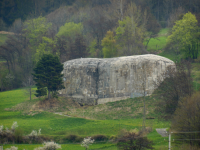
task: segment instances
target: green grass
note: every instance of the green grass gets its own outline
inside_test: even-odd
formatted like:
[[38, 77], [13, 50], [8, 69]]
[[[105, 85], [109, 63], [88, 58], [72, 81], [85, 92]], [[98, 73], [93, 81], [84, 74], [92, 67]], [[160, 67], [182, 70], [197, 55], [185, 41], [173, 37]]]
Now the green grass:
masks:
[[165, 36], [160, 36], [162, 37], [153, 38], [150, 40], [148, 45], [147, 48], [148, 51], [158, 51], [163, 49], [166, 44], [166, 41], [167, 37]]
[[6, 34], [5, 34], [0, 34], [0, 47], [3, 43], [4, 45], [5, 40], [6, 42], [7, 36]]
[[174, 53], [166, 51], [162, 51], [162, 52], [157, 55], [159, 55], [167, 58], [175, 62], [180, 59], [179, 58], [175, 53]]
[[[153, 52], [160, 53], [158, 52], [162, 51], [166, 44], [166, 41], [168, 34], [169, 29], [167, 28], [163, 28], [165, 29], [161, 29], [156, 38], [151, 38], [148, 44], [147, 49], [148, 51]], [[146, 41], [144, 44], [146, 45]]]
[[163, 30], [162, 28], [158, 34], [158, 36], [167, 36], [169, 31], [169, 28], [163, 28]]
[[[115, 144], [105, 143], [95, 143], [89, 146], [89, 148], [91, 150], [117, 150], [117, 146], [116, 148]], [[22, 149], [30, 150], [34, 150], [34, 148], [40, 147], [43, 145], [39, 144], [13, 144], [15, 145], [11, 144], [7, 144], [9, 145], [4, 145], [3, 147], [4, 149], [9, 148], [12, 146], [18, 147], [18, 150], [24, 150]], [[61, 148], [64, 150], [84, 150], [86, 149], [79, 144], [61, 144]]]
[[[128, 99], [115, 102], [112, 102], [104, 104], [91, 107], [89, 107], [77, 108], [76, 111], [73, 111], [73, 109], [66, 110], [65, 113], [66, 114], [72, 116], [84, 117], [92, 119], [107, 120], [126, 119], [131, 119], [142, 118], [143, 110], [143, 99], [141, 98], [132, 98]], [[149, 97], [146, 97], [147, 111], [148, 111], [147, 116], [149, 118], [156, 117], [153, 111], [155, 108], [154, 106], [156, 105], [157, 101], [153, 96]]]
[[[94, 106], [77, 108], [76, 107], [77, 117], [68, 117], [55, 114], [51, 112], [45, 111], [32, 115], [36, 112], [32, 112], [29, 116], [29, 114], [24, 114], [22, 110], [16, 110], [14, 106], [18, 104], [26, 104], [25, 107], [30, 103], [37, 104], [39, 100], [35, 99], [31, 101], [28, 100], [28, 96], [24, 95], [24, 89], [11, 90], [13, 91], [0, 92], [0, 97], [1, 101], [0, 106], [0, 125], [10, 128], [13, 122], [17, 121], [19, 126], [18, 128], [23, 130], [25, 135], [29, 134], [33, 130], [37, 130], [41, 129], [42, 134], [52, 137], [58, 142], [64, 137], [68, 135], [73, 134], [78, 135], [83, 137], [96, 135], [101, 134], [105, 135], [109, 137], [118, 135], [122, 129], [131, 130], [136, 128], [140, 130], [142, 123], [142, 114], [137, 110], [142, 110], [142, 100], [139, 98], [131, 99]], [[160, 121], [156, 119], [146, 119], [146, 126], [154, 128], [165, 128], [170, 126], [170, 122], [166, 122]], [[150, 108], [154, 107], [152, 102], [156, 101], [151, 97], [147, 97], [146, 99], [148, 107]], [[111, 145], [106, 148], [106, 144], [99, 143], [101, 147], [105, 147], [101, 149], [107, 149], [109, 150], [116, 149], [116, 147]], [[95, 110], [104, 108], [104, 107], [108, 109], [101, 113], [97, 111], [95, 115]], [[121, 111], [117, 112], [116, 109], [125, 110], [124, 108], [127, 108], [131, 106], [130, 111]], [[153, 134], [157, 136], [156, 140], [163, 140], [157, 132]], [[86, 119], [88, 114], [88, 118], [93, 114], [94, 119]], [[147, 114], [152, 117], [154, 112]], [[75, 147], [80, 148], [80, 145], [72, 145]], [[85, 110], [84, 117], [81, 113]], [[154, 141], [154, 137], [149, 137], [152, 138]], [[68, 146], [73, 146], [71, 145], [65, 145]], [[98, 117], [95, 119], [96, 115]], [[14, 110], [16, 111], [10, 111]]]

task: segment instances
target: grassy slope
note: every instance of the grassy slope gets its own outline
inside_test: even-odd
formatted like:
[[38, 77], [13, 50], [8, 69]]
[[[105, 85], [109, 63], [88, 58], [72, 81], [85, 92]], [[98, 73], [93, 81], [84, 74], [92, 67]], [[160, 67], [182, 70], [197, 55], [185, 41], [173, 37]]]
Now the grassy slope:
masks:
[[[159, 32], [157, 37], [155, 38], [151, 38], [148, 44], [147, 49], [148, 51], [153, 52], [157, 52], [162, 51], [162, 50], [164, 47], [165, 46], [168, 33], [168, 29], [166, 27], [165, 29], [161, 29], [161, 31]], [[145, 45], [147, 44], [145, 43], [144, 43]]]
[[[97, 149], [102, 150], [117, 150], [116, 146], [114, 145], [116, 144], [103, 143], [105, 144], [100, 144], [96, 143], [98, 144], [94, 144], [90, 146], [89, 147], [90, 150], [99, 150]], [[64, 150], [85, 150], [85, 148], [80, 146], [80, 144], [61, 144], [61, 148]], [[37, 147], [41, 147], [43, 145], [36, 145], [38, 144], [34, 145], [28, 144], [27, 145], [23, 144], [24, 145], [17, 145], [16, 143], [16, 145], [13, 145], [19, 148], [18, 149], [18, 150], [29, 149], [27, 150], [32, 150]], [[4, 149], [7, 148], [11, 148], [9, 147], [13, 146], [12, 144], [8, 144], [10, 145], [6, 145], [5, 144]]]
[[[135, 99], [130, 99], [118, 102], [95, 106], [90, 107], [72, 108], [76, 110], [77, 114], [75, 115], [78, 117], [70, 117], [62, 116], [45, 111], [39, 113], [32, 116], [27, 114], [23, 115], [23, 112], [17, 111], [8, 111], [8, 108], [14, 109], [12, 107], [19, 103], [30, 103], [27, 96], [24, 95], [23, 89], [8, 91], [0, 93], [1, 104], [0, 102], [0, 125], [4, 125], [6, 127], [10, 127], [14, 121], [17, 121], [20, 129], [24, 130], [24, 134], [29, 134], [33, 130], [37, 130], [42, 129], [42, 134], [56, 137], [57, 141], [59, 141], [59, 138], [71, 134], [75, 134], [83, 137], [88, 136], [99, 134], [103, 134], [108, 136], [117, 135], [121, 129], [125, 129], [129, 130], [137, 128], [137, 129], [141, 128], [142, 121], [140, 112], [138, 114], [138, 107], [142, 108], [142, 100], [138, 98], [134, 100]], [[164, 141], [162, 137], [156, 133], [155, 128], [160, 128], [169, 127], [169, 122], [160, 122], [155, 119], [147, 119], [146, 125], [153, 128], [153, 132], [149, 134], [149, 138], [155, 141]], [[88, 118], [92, 115], [92, 111], [99, 109], [103, 107], [108, 107], [108, 105], [110, 109], [110, 113], [105, 117], [108, 112], [106, 109], [104, 113], [94, 114], [101, 120], [89, 119], [81, 118], [81, 112], [85, 111], [86, 112], [84, 117], [88, 117]], [[122, 111], [117, 112], [116, 109], [124, 109], [127, 105], [131, 106], [132, 110], [134, 110], [130, 112]], [[115, 113], [115, 117], [124, 113], [128, 116], [126, 118], [122, 115], [117, 119], [112, 119]], [[104, 149], [116, 149], [116, 147], [111, 145]], [[31, 101], [32, 104], [37, 104], [39, 99], [34, 99], [36, 100]], [[147, 100], [151, 101], [151, 104], [154, 103], [154, 99], [149, 97]], [[80, 149], [80, 144], [76, 145], [65, 145], [74, 147], [78, 146]], [[107, 145], [105, 144], [100, 144], [99, 148]], [[130, 115], [136, 113], [135, 117]], [[151, 112], [149, 116], [153, 116]], [[151, 109], [152, 106], [149, 105]]]
[[5, 41], [7, 39], [7, 35], [5, 34], [0, 34], [0, 45], [2, 45]]
[[[0, 34], [0, 46], [3, 45], [7, 38], [7, 35], [5, 34]], [[0, 57], [0, 61], [4, 61], [1, 59]]]

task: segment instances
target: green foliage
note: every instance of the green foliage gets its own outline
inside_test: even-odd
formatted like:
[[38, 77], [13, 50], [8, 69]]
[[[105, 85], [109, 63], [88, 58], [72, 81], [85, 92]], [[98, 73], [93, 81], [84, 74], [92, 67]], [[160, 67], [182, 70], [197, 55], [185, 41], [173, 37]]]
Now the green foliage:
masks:
[[121, 56], [122, 55], [127, 55], [140, 54], [144, 53], [143, 48], [143, 43], [145, 36], [145, 30], [144, 28], [139, 26], [139, 25], [134, 19], [127, 16], [123, 21], [120, 21], [119, 19], [119, 27], [117, 27], [116, 32], [116, 36], [117, 42], [120, 46], [123, 51], [119, 52]]
[[117, 52], [116, 41], [114, 37], [114, 35], [112, 31], [108, 31], [105, 37], [103, 38], [102, 43], [103, 49], [102, 47], [104, 58], [108, 58], [112, 57], [117, 56]]
[[168, 37], [167, 41], [168, 45], [171, 45], [173, 50], [178, 54], [181, 54], [181, 57], [184, 58], [189, 58], [196, 59], [198, 56], [198, 48], [199, 44], [198, 43], [199, 39], [198, 38], [200, 34], [199, 29], [199, 28], [197, 25], [197, 21], [195, 15], [191, 14], [193, 13], [187, 12], [183, 17], [183, 19], [176, 21], [174, 27], [173, 25], [172, 34]]
[[97, 42], [95, 38], [90, 44], [89, 49], [89, 53], [91, 57], [97, 57], [98, 56], [97, 53]]
[[0, 46], [3, 45], [7, 38], [7, 35], [5, 34], [0, 34]]
[[65, 24], [65, 25], [60, 27], [59, 32], [58, 31], [57, 36], [60, 36], [73, 37], [77, 34], [81, 34], [83, 30], [83, 27], [82, 23], [79, 23], [77, 24], [73, 22], [68, 22], [66, 23]]
[[154, 143], [150, 140], [143, 136], [142, 133], [139, 132], [138, 134], [130, 132], [127, 133], [118, 139], [117, 146], [119, 149], [120, 150], [138, 150], [149, 149], [153, 149], [153, 147]]
[[48, 100], [50, 97], [50, 92], [53, 92], [54, 95], [56, 91], [61, 89], [64, 88], [62, 78], [63, 74], [61, 74], [62, 69], [63, 71], [63, 66], [59, 61], [58, 57], [51, 54], [46, 54], [42, 56], [42, 57], [38, 62], [35, 67], [34, 70], [35, 73], [33, 74], [34, 78], [34, 80], [36, 83], [37, 88], [36, 93], [37, 93], [36, 95], [37, 97], [46, 95], [48, 89]]
[[32, 47], [38, 45], [38, 44], [44, 35], [45, 36], [46, 36], [48, 31], [52, 24], [51, 23], [47, 23], [47, 21], [45, 17], [39, 16], [41, 17], [39, 17], [35, 19], [27, 20], [24, 24], [25, 28], [23, 30], [28, 38], [29, 38], [30, 42], [30, 43]]
[[53, 49], [55, 46], [55, 44], [53, 40], [49, 38], [48, 37], [48, 32], [52, 25], [51, 23], [48, 23], [45, 17], [41, 17], [41, 16], [35, 19], [27, 20], [24, 24], [25, 28], [23, 29], [23, 33], [24, 31], [26, 37], [28, 38], [29, 42], [29, 47], [32, 51], [32, 57], [33, 61], [37, 61], [36, 62], [41, 58], [43, 54], [46, 54], [53, 53]]
[[[153, 52], [157, 52], [162, 51], [166, 44], [166, 41], [167, 37], [165, 36], [160, 36], [162, 37], [151, 38], [148, 44], [147, 49], [148, 51]], [[146, 42], [143, 43], [146, 45]]]
[[53, 40], [47, 37], [42, 37], [42, 41], [38, 46], [36, 50], [35, 57], [36, 62], [39, 61], [40, 58], [45, 54], [51, 54], [53, 53], [57, 56], [61, 55], [60, 54], [58, 50], [57, 49], [54, 53], [53, 51], [55, 48], [55, 44], [57, 43]]

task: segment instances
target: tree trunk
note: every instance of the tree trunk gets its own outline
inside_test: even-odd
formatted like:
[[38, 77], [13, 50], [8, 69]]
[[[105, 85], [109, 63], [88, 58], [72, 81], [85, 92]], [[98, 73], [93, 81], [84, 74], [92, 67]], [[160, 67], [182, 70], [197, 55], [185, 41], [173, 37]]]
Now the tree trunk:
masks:
[[48, 101], [50, 98], [50, 90], [48, 90]]
[[29, 91], [30, 89], [30, 101], [31, 99], [31, 93], [32, 95], [31, 90], [31, 85]]

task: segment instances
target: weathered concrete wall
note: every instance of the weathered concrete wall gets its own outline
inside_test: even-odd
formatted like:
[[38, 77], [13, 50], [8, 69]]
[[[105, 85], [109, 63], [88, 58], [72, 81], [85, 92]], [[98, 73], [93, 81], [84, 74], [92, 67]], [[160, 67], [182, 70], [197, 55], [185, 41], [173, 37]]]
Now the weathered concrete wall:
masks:
[[112, 58], [106, 59], [88, 58], [71, 60], [64, 63], [64, 68], [63, 72], [64, 76], [64, 83], [65, 89], [61, 90], [60, 93], [74, 98], [78, 103], [83, 104], [90, 105], [106, 103], [106, 102], [115, 101], [130, 97], [135, 97], [142, 96], [144, 93], [149, 96], [153, 92], [155, 88], [153, 83], [156, 82], [157, 77], [161, 76], [161, 74], [167, 70], [167, 66], [174, 66], [174, 62], [166, 58], [156, 55], [149, 54], [145, 55], [140, 55], [124, 57]]

